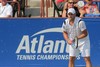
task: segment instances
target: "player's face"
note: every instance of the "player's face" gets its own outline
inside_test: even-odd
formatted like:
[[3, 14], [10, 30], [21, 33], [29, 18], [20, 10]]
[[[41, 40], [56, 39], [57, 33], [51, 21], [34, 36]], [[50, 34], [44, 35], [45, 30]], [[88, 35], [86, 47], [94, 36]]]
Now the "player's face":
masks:
[[73, 20], [75, 18], [76, 14], [68, 13], [67, 16], [68, 14], [68, 19], [71, 20]]

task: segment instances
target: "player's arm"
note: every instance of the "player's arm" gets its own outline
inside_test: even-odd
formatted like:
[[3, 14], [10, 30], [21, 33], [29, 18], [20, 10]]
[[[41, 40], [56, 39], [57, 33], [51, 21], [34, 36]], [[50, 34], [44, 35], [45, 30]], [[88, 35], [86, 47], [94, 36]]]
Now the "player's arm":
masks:
[[65, 40], [66, 40], [69, 45], [73, 44], [71, 43], [73, 42], [69, 39], [68, 34], [67, 32], [63, 31], [63, 36]]
[[85, 23], [86, 22], [82, 21], [80, 22], [79, 23], [79, 27], [82, 32], [78, 37], [78, 39], [81, 39], [87, 36], [88, 34]]
[[81, 35], [78, 36], [78, 39], [81, 39], [87, 36], [88, 34], [87, 30], [86, 29], [82, 31]]

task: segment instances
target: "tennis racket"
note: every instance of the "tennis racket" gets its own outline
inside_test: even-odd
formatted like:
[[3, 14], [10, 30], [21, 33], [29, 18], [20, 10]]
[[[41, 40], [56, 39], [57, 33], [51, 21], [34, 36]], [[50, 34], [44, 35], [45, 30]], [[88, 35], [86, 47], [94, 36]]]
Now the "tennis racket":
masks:
[[75, 37], [72, 44], [72, 47], [76, 49], [78, 48], [78, 39], [79, 38]]
[[78, 46], [78, 39], [79, 38], [75, 37], [75, 47], [77, 50]]

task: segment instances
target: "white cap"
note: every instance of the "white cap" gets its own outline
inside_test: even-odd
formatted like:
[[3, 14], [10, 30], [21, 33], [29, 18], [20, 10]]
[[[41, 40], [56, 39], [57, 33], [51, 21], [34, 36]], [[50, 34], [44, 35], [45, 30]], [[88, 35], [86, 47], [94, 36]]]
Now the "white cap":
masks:
[[75, 14], [76, 12], [74, 8], [69, 8], [68, 10], [68, 14], [69, 13]]

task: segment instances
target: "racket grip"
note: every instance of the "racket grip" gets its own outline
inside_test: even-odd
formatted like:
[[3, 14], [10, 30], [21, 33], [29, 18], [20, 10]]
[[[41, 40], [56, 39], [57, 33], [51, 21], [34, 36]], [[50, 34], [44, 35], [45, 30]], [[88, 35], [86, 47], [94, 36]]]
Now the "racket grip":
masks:
[[75, 41], [76, 49], [78, 48], [78, 39], [79, 38], [75, 37]]

